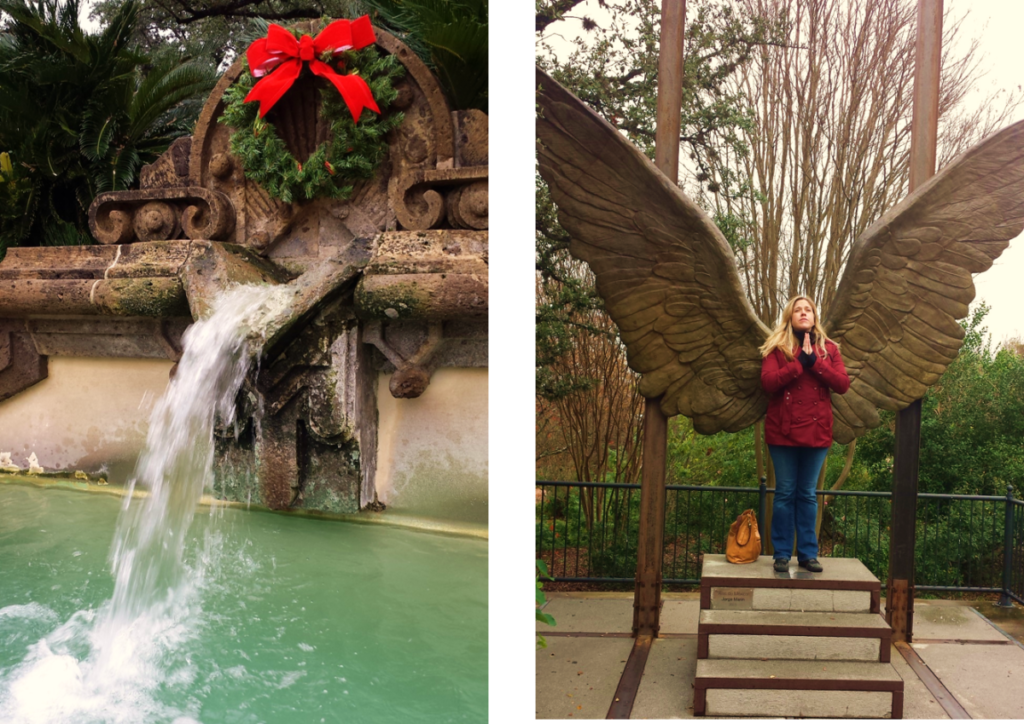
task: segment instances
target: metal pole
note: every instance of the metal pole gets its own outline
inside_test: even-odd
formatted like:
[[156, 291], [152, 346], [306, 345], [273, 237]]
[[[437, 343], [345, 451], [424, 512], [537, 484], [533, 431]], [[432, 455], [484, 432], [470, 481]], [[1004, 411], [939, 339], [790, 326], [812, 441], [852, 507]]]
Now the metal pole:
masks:
[[666, 490], [665, 485], [665, 475], [667, 436], [667, 418], [660, 410], [661, 397], [645, 400], [643, 467], [641, 487], [638, 556], [634, 600], [633, 635], [657, 637], [660, 627], [660, 619]]
[[1011, 586], [1013, 555], [1013, 529], [1014, 519], [1013, 486], [1007, 484], [1007, 489], [1005, 505], [1004, 546], [1004, 563], [1001, 596], [997, 606], [1012, 608], [1013, 604], [1009, 594]]
[[918, 0], [914, 98], [912, 116], [909, 187], [911, 193], [936, 173], [937, 139], [942, 39], [943, 0]]
[[[665, 500], [665, 474], [667, 439], [667, 419], [660, 409], [661, 397], [645, 400], [643, 469], [641, 485], [640, 520], [633, 626], [633, 636], [657, 636], [660, 626], [661, 590], [664, 538]], [[678, 181], [678, 161], [681, 113], [685, 0], [662, 0], [655, 162], [658, 169], [674, 182]]]
[[762, 541], [762, 553], [766, 553], [766, 543], [767, 535], [764, 528], [764, 522], [765, 512], [767, 505], [767, 493], [766, 476], [760, 477], [759, 492], [758, 517], [758, 526]]
[[[892, 516], [890, 530], [890, 562], [887, 586], [886, 618], [893, 629], [893, 641], [913, 642], [914, 558], [921, 422], [921, 401], [917, 400], [897, 414], [895, 436]], [[935, 173], [936, 157], [943, 4], [942, 0], [917, 0], [917, 32], [909, 181], [911, 193]]]

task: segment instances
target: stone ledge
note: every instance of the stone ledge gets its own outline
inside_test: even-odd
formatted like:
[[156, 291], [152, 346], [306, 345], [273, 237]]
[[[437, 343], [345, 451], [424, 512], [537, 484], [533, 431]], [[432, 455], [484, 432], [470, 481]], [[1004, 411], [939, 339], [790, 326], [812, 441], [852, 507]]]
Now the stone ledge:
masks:
[[386, 232], [381, 235], [376, 251], [366, 269], [366, 275], [420, 274], [445, 273], [488, 275], [488, 235], [486, 231], [431, 230], [427, 231], [402, 231]]
[[69, 247], [15, 247], [8, 250], [0, 265], [0, 280], [103, 279], [149, 277], [174, 277], [189, 256], [191, 241], [167, 241], [163, 242], [144, 242], [116, 246], [100, 245]]

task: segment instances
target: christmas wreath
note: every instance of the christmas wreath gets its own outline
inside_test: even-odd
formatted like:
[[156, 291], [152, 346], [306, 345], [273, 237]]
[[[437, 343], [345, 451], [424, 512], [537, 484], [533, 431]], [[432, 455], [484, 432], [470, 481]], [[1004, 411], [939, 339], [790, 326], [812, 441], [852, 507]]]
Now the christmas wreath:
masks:
[[[273, 24], [267, 37], [254, 42], [246, 52], [250, 73], [244, 75], [224, 93], [224, 123], [236, 129], [230, 140], [231, 151], [241, 161], [245, 177], [263, 186], [269, 195], [286, 203], [323, 197], [348, 199], [356, 181], [372, 178], [389, 147], [384, 136], [403, 121], [403, 114], [386, 112], [398, 94], [393, 85], [406, 72], [395, 56], [378, 53], [369, 19], [365, 16], [355, 21], [339, 20], [328, 25], [315, 39], [307, 35], [299, 36]], [[322, 90], [320, 114], [332, 124], [329, 140], [320, 144], [304, 163], [295, 158], [264, 116], [304, 71], [329, 80], [335, 87]]]

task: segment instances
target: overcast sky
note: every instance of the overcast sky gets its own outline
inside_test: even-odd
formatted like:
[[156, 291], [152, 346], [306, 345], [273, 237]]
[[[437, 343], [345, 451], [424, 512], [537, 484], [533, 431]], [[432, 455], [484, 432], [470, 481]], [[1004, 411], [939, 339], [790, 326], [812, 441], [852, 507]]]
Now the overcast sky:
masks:
[[[947, 0], [947, 7], [958, 12], [965, 7], [970, 7], [970, 12], [966, 21], [968, 34], [980, 38], [986, 57], [987, 74], [978, 87], [978, 96], [995, 88], [1012, 88], [1024, 85], [1024, 68], [1021, 30], [1024, 26], [1024, 2], [1003, 0]], [[975, 276], [976, 300], [984, 300], [993, 308], [987, 319], [987, 325], [995, 343], [999, 343], [1010, 337], [1024, 336], [1024, 243], [1024, 235], [1010, 242], [1009, 247], [989, 271]], [[1013, 121], [1024, 119], [1024, 109], [1020, 109]]]
[[[979, 38], [982, 42], [984, 76], [973, 94], [973, 103], [980, 103], [996, 89], [1008, 89], [1024, 85], [1021, 30], [1024, 26], [1024, 3], [1020, 0], [945, 0], [945, 9], [958, 17], [967, 9], [963, 38]], [[994, 342], [998, 344], [1009, 337], [1024, 336], [1024, 316], [1022, 310], [1024, 299], [1024, 235], [1013, 242], [988, 272], [974, 276], [977, 293], [975, 303], [983, 299], [993, 308], [985, 321]], [[600, 18], [603, 13], [598, 7], [596, 0], [587, 0], [585, 7], [578, 5], [571, 15]], [[579, 21], [568, 21], [552, 27], [556, 34], [568, 39], [579, 33]], [[1023, 107], [1012, 120], [1024, 119]], [[562, 44], [554, 36], [551, 43], [557, 47]]]

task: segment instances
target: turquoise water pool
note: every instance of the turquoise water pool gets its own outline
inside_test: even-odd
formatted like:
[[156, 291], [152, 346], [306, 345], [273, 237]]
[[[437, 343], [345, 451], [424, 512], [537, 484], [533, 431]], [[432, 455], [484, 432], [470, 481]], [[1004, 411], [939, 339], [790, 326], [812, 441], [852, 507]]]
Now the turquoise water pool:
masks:
[[187, 584], [169, 594], [166, 605], [123, 627], [104, 619], [114, 587], [109, 556], [122, 501], [117, 497], [4, 483], [0, 487], [0, 722], [267, 722], [485, 722], [487, 715], [487, 545], [485, 541], [376, 526], [308, 519], [234, 509], [200, 508], [188, 531], [186, 548]]

